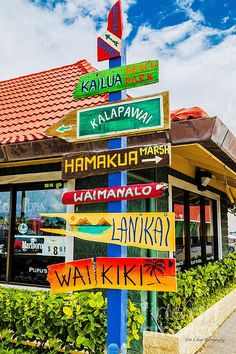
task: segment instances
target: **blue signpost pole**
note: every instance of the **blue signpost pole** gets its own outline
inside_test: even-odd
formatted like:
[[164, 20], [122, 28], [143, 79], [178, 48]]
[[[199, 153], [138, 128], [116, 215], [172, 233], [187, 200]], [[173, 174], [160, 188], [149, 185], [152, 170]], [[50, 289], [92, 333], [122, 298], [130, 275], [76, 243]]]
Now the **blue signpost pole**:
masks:
[[[107, 342], [108, 354], [126, 353], [127, 333], [127, 290], [121, 290], [107, 289], [107, 296], [108, 303], [107, 308]], [[127, 171], [122, 172], [117, 172], [108, 174], [108, 187], [127, 185]], [[108, 244], [108, 257], [127, 257], [127, 247]], [[117, 202], [108, 202], [108, 213], [123, 212], [127, 212], [127, 201], [119, 201]], [[127, 145], [127, 138], [108, 139], [108, 149], [116, 149], [125, 148]], [[113, 68], [118, 66], [125, 65], [125, 50], [124, 54], [120, 57], [109, 60], [109, 68]], [[123, 99], [121, 90], [110, 94], [109, 95], [109, 101], [113, 102]]]

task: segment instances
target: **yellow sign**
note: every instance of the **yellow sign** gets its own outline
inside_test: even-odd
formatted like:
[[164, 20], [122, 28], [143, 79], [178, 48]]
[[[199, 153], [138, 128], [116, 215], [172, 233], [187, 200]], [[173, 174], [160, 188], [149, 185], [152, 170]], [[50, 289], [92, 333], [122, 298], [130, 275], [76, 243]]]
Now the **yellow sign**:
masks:
[[157, 212], [140, 212], [138, 213], [99, 213], [49, 214], [41, 214], [41, 216], [63, 218], [70, 226], [71, 230], [53, 229], [42, 229], [42, 231], [69, 236], [74, 236], [84, 240], [114, 244], [126, 246], [131, 246], [163, 251], [175, 251], [175, 214], [172, 212], [161, 213]]

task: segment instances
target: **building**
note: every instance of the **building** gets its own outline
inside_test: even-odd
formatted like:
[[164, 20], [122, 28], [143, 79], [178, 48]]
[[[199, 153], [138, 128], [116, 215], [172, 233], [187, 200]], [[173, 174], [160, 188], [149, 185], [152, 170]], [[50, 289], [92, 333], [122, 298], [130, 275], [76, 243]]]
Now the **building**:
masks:
[[[74, 259], [106, 255], [106, 245], [46, 234], [39, 230], [43, 227], [64, 228], [66, 224], [59, 218], [50, 219], [40, 218], [39, 213], [74, 211], [72, 207], [62, 205], [61, 198], [63, 190], [85, 189], [107, 185], [107, 175], [93, 176], [85, 179], [62, 181], [61, 176], [62, 154], [84, 150], [98, 150], [107, 148], [106, 141], [79, 143], [69, 143], [61, 139], [46, 136], [44, 131], [70, 111], [107, 102], [107, 95], [96, 96], [75, 101], [72, 96], [75, 86], [81, 75], [96, 70], [84, 59], [74, 64], [26, 76], [0, 82], [1, 95], [0, 100], [0, 282], [48, 286], [46, 279], [48, 265]], [[199, 117], [190, 117], [186, 112], [176, 111], [172, 116], [171, 131], [128, 137], [128, 146], [144, 144], [172, 142], [172, 161], [170, 167], [132, 171], [128, 173], [128, 184], [143, 183], [151, 181], [167, 182], [169, 186], [168, 192], [160, 199], [128, 201], [128, 211], [176, 211], [176, 236], [177, 246], [176, 255], [178, 268], [192, 266], [221, 258], [228, 253], [227, 232], [227, 205], [236, 202], [236, 139], [218, 117], [207, 117], [203, 114]], [[106, 204], [99, 204], [76, 206], [76, 211], [106, 211]], [[139, 256], [156, 256], [154, 251], [129, 248], [129, 254]]]

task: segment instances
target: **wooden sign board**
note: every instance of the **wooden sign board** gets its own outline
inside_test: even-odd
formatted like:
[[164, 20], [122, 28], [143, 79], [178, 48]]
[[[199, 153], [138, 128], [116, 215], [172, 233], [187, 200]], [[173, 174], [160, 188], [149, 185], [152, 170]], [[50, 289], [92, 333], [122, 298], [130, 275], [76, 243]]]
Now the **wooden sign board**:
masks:
[[114, 187], [97, 188], [88, 190], [77, 190], [68, 192], [64, 192], [62, 196], [62, 204], [66, 205], [75, 204], [84, 204], [102, 202], [107, 202], [125, 200], [131, 200], [145, 198], [156, 198], [161, 197], [167, 188], [167, 184], [163, 183], [148, 183], [150, 184], [133, 185]]
[[91, 257], [91, 259], [87, 259], [57, 264], [52, 265], [48, 266], [48, 272], [47, 279], [51, 285], [51, 288], [54, 293], [66, 292], [78, 290], [85, 290], [92, 289], [96, 287], [96, 283], [94, 271], [93, 260]]
[[106, 60], [114, 58], [121, 56], [121, 43], [123, 27], [122, 19], [121, 2], [117, 1], [111, 9], [109, 13], [108, 20], [108, 24], [107, 29], [104, 35], [98, 37], [97, 42], [97, 60], [100, 61]]
[[166, 166], [170, 164], [171, 146], [168, 142], [167, 144], [160, 144], [150, 145], [119, 149], [118, 150], [90, 151], [81, 152], [74, 154], [68, 154], [63, 157], [62, 164], [62, 179], [66, 179], [83, 178], [89, 176], [98, 175], [127, 170], [134, 170], [158, 167]]
[[136, 290], [157, 291], [162, 292], [174, 292], [177, 290], [176, 269], [175, 259], [141, 258], [99, 258], [96, 259], [96, 265], [97, 287], [100, 288]]
[[136, 98], [98, 106], [70, 112], [57, 122], [46, 130], [46, 135], [62, 138], [69, 142], [96, 140], [111, 138], [115, 137], [142, 134], [170, 128], [169, 107], [169, 92], [163, 92], [163, 93]]
[[137, 247], [163, 251], [175, 251], [175, 214], [172, 212], [163, 213], [159, 212], [143, 212], [137, 213], [74, 213], [40, 214], [41, 216], [49, 218], [51, 217], [64, 218], [72, 230], [52, 229], [43, 228], [42, 231], [57, 234], [77, 237], [84, 240], [96, 242], [100, 242], [120, 245]]
[[81, 76], [77, 85], [74, 92], [74, 98], [77, 99], [107, 93], [119, 91], [141, 86], [155, 83], [159, 81], [158, 70], [158, 60], [151, 60], [129, 65], [116, 67], [111, 69], [107, 69], [99, 72], [94, 72], [86, 74]]
[[176, 272], [176, 261], [172, 258], [121, 258], [97, 257], [96, 262], [91, 259], [78, 260], [59, 264], [50, 265], [48, 268], [48, 280], [50, 283], [52, 292], [57, 293], [82, 290], [86, 290], [95, 288], [118, 289], [156, 291], [167, 292], [171, 291], [175, 292], [177, 287]]

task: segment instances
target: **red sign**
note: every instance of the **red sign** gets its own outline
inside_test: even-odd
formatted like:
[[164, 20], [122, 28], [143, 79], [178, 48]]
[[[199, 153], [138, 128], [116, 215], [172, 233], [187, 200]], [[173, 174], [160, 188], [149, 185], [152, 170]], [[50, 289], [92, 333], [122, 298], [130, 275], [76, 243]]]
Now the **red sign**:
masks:
[[134, 185], [114, 187], [104, 188], [98, 188], [87, 190], [81, 190], [66, 192], [63, 193], [62, 198], [62, 202], [64, 205], [71, 204], [95, 203], [100, 202], [107, 202], [124, 200], [128, 200], [148, 198], [154, 198], [161, 197], [168, 185], [164, 183], [150, 183], [148, 184]]
[[98, 37], [97, 42], [97, 60], [100, 61], [106, 60], [117, 57], [121, 56], [121, 45], [123, 25], [122, 24], [121, 8], [121, 4], [120, 0], [115, 3], [115, 5], [111, 9], [109, 13], [108, 20], [108, 24], [107, 29], [104, 35]]

